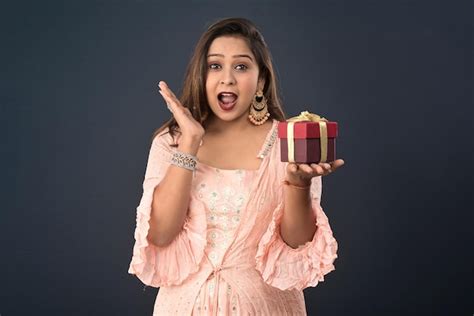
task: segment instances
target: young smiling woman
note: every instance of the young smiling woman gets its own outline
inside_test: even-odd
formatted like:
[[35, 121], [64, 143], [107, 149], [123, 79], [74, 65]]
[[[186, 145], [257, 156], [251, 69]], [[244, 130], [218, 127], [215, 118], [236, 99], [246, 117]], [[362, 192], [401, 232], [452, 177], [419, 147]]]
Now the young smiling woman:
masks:
[[335, 269], [333, 263], [337, 256], [337, 244], [327, 218], [320, 204], [322, 178], [344, 164], [341, 159], [331, 163], [311, 164], [282, 163], [279, 156], [280, 145], [276, 136], [278, 122], [285, 119], [277, 89], [277, 84], [270, 53], [262, 35], [251, 21], [239, 18], [231, 18], [219, 21], [210, 26], [199, 40], [187, 69], [182, 96], [178, 99], [165, 82], [159, 82], [160, 92], [172, 114], [172, 118], [154, 133], [143, 184], [143, 195], [137, 210], [136, 240], [129, 272], [136, 275], [145, 285], [161, 287], [154, 308], [154, 314], [165, 315], [233, 314], [306, 315], [303, 289], [324, 280], [324, 275]]

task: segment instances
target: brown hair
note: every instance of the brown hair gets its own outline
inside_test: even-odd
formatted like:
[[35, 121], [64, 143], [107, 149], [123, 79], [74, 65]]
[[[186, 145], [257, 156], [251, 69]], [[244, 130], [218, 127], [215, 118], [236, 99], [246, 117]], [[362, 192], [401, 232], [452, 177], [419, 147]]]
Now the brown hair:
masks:
[[[270, 114], [270, 118], [274, 118], [279, 121], [284, 121], [286, 116], [283, 111], [280, 98], [278, 92], [278, 85], [275, 71], [273, 67], [271, 55], [262, 35], [253, 22], [244, 18], [227, 18], [218, 21], [209, 26], [205, 33], [201, 36], [196, 45], [185, 74], [182, 92], [179, 98], [182, 105], [190, 110], [194, 118], [203, 125], [212, 113], [207, 101], [205, 86], [207, 75], [207, 54], [210, 46], [215, 38], [222, 36], [240, 36], [246, 41], [254, 56], [259, 67], [259, 79], [265, 79], [265, 85], [263, 89], [263, 94], [267, 98], [268, 110]], [[153, 133], [152, 140], [160, 133], [168, 127], [170, 135], [174, 138], [175, 132], [179, 132], [179, 127], [173, 116]]]

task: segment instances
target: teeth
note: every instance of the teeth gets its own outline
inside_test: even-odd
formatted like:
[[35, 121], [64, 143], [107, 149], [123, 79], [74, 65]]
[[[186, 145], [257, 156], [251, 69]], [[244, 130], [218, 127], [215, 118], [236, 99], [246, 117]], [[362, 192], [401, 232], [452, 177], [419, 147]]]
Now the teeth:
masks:
[[229, 93], [223, 92], [218, 94], [218, 99], [222, 102], [224, 98], [232, 98], [237, 99], [237, 95], [233, 93]]

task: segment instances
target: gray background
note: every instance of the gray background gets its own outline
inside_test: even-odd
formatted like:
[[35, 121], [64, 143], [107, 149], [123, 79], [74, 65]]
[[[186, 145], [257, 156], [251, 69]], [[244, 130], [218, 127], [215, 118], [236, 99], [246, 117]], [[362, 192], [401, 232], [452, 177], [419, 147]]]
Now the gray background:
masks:
[[340, 247], [334, 270], [317, 287], [304, 290], [309, 315], [470, 315], [474, 312], [472, 235], [473, 115], [473, 1], [319, 1], [311, 2], [269, 1], [206, 1], [176, 2], [103, 0], [99, 1], [3, 1], [0, 8], [1, 27], [0, 114], [2, 132], [0, 308], [0, 315], [151, 315], [157, 289], [146, 287], [127, 272], [132, 252], [135, 211], [139, 201], [151, 134], [170, 116], [155, 85], [163, 79], [178, 93], [192, 49], [201, 33], [216, 19], [233, 16], [248, 17], [259, 26], [271, 50], [278, 73], [286, 113], [291, 117], [306, 109], [339, 122], [338, 156], [347, 162], [337, 173], [324, 178], [322, 205], [327, 214]]

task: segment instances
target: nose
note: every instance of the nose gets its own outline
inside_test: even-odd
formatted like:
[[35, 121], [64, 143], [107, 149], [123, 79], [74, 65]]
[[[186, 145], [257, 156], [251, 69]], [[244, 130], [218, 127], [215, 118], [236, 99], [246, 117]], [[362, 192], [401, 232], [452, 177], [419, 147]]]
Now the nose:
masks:
[[221, 72], [223, 73], [220, 83], [221, 81], [221, 84], [226, 84], [230, 85], [235, 84], [235, 77], [233, 75], [231, 70]]

